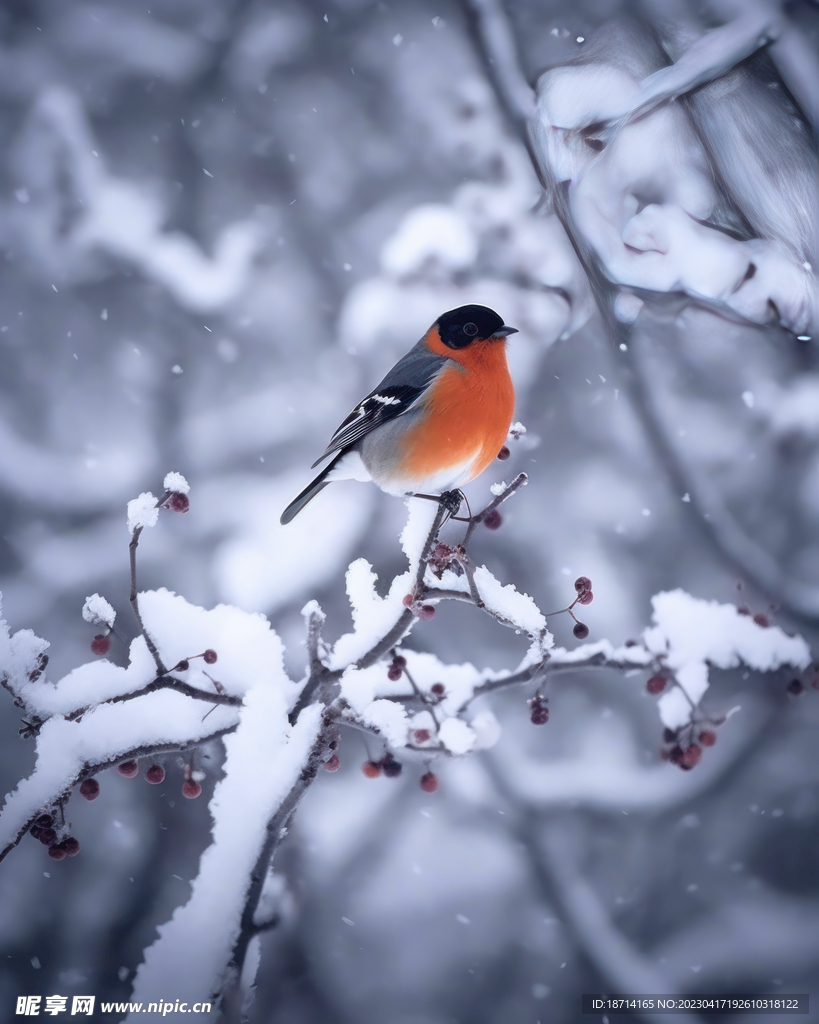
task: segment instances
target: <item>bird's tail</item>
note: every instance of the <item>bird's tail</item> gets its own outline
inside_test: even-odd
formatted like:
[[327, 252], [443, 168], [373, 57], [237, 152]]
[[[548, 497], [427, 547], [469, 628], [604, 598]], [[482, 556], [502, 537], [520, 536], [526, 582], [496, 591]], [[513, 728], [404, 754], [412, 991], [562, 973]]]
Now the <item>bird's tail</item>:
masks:
[[293, 520], [304, 507], [330, 482], [327, 478], [337, 463], [345, 453], [340, 451], [336, 456], [288, 505], [280, 517], [280, 524], [286, 525]]

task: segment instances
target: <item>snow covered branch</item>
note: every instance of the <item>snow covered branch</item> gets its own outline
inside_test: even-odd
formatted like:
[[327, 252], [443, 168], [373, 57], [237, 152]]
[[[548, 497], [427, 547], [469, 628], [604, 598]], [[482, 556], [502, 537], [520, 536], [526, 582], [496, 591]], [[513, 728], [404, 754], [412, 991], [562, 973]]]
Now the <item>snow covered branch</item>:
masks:
[[[492, 500], [476, 515], [456, 516], [459, 501], [408, 499], [409, 517], [400, 540], [409, 565], [380, 597], [372, 567], [361, 558], [350, 565], [346, 579], [354, 627], [330, 645], [322, 635], [326, 618], [315, 600], [305, 607], [307, 670], [303, 679], [293, 682], [283, 669], [283, 646], [264, 618], [225, 605], [206, 611], [165, 590], [136, 592], [136, 554], [141, 534], [156, 523], [161, 509], [185, 512], [189, 506], [187, 482], [178, 474], [167, 474], [160, 499], [146, 493], [129, 503], [131, 602], [139, 628], [124, 668], [104, 659], [79, 667], [55, 685], [45, 678], [47, 644], [27, 631], [0, 636], [1, 681], [25, 716], [23, 733], [36, 736], [36, 768], [8, 797], [0, 818], [0, 860], [30, 831], [57, 861], [80, 852], [79, 841], [70, 834], [65, 809], [73, 788], [90, 801], [101, 791], [96, 776], [115, 765], [126, 778], [138, 774], [138, 759], [150, 760], [145, 779], [156, 784], [166, 778], [161, 758], [222, 738], [227, 756], [211, 802], [212, 843], [204, 853], [190, 898], [160, 930], [135, 978], [133, 999], [148, 1002], [172, 983], [180, 999], [203, 1000], [220, 991], [225, 1012], [237, 1016], [250, 998], [258, 955], [258, 936], [277, 920], [270, 864], [319, 768], [338, 770], [341, 726], [364, 732], [383, 747], [383, 756], [364, 762], [365, 775], [400, 776], [404, 760], [426, 766], [420, 785], [430, 794], [439, 788], [432, 760], [462, 756], [493, 746], [501, 730], [490, 709], [472, 704], [510, 686], [535, 686], [528, 703], [532, 724], [543, 725], [550, 719], [545, 686], [562, 672], [600, 668], [648, 675], [647, 689], [659, 698], [665, 757], [687, 771], [694, 767], [728, 715], [708, 716], [700, 709], [712, 669], [746, 666], [765, 673], [786, 666], [803, 672], [811, 661], [806, 643], [742, 609], [698, 600], [680, 591], [655, 596], [653, 622], [638, 640], [617, 648], [604, 639], [569, 650], [557, 648], [535, 601], [473, 562], [467, 548], [479, 526], [496, 529], [503, 523], [498, 508], [527, 482], [526, 474], [494, 487]], [[528, 647], [516, 668], [491, 672], [468, 663], [450, 664], [404, 645], [411, 632], [435, 616], [438, 604], [458, 600], [528, 638]], [[112, 606], [97, 594], [87, 599], [82, 615], [92, 625], [106, 629], [93, 640], [94, 653], [107, 655], [115, 619]], [[591, 580], [580, 576], [567, 611], [575, 620], [575, 636], [585, 638], [589, 631], [572, 610], [592, 602]], [[194, 799], [203, 789], [190, 762], [184, 772], [183, 795]], [[462, 542], [444, 542], [440, 536], [448, 521], [466, 523]], [[185, 949], [185, 971], [179, 972], [178, 950]]]

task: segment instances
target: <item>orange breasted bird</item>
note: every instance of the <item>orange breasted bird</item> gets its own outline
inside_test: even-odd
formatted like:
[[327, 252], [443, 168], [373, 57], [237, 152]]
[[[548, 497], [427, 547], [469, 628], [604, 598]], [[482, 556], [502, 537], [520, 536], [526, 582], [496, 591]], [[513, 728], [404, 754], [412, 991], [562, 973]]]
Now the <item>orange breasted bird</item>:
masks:
[[383, 491], [395, 495], [456, 489], [478, 476], [498, 455], [505, 442], [513, 416], [515, 396], [506, 358], [506, 338], [518, 330], [505, 325], [500, 315], [484, 305], [470, 304], [444, 313], [368, 395], [353, 410], [334, 433], [324, 453], [313, 465], [332, 459], [284, 510], [280, 522], [287, 525], [329, 482], [339, 479], [373, 480]]

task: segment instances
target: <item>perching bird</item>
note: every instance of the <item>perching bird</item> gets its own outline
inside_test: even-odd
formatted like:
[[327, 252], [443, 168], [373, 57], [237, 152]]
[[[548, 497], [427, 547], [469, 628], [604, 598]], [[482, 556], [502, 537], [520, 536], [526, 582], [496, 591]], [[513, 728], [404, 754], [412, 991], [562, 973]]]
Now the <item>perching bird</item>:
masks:
[[469, 304], [444, 313], [406, 355], [389, 372], [373, 391], [362, 400], [336, 430], [324, 454], [313, 464], [313, 468], [334, 454], [331, 462], [288, 504], [279, 521], [287, 525], [314, 496], [334, 479], [372, 480], [388, 494], [401, 495], [417, 492], [439, 492], [459, 487], [477, 477], [498, 455], [506, 439], [514, 411], [514, 390], [506, 359], [506, 338], [518, 330], [504, 325], [502, 318], [487, 306]]

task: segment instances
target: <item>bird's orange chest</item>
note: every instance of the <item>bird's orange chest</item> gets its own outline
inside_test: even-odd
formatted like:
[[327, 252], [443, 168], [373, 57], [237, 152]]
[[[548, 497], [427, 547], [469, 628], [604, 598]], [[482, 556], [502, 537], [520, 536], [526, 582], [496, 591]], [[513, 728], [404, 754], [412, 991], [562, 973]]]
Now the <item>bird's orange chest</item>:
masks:
[[425, 401], [425, 414], [417, 426], [408, 431], [404, 439], [402, 464], [405, 472], [419, 479], [433, 476], [444, 467], [457, 466], [472, 461], [471, 479], [477, 476], [497, 455], [505, 441], [514, 411], [514, 389], [508, 369], [504, 340], [497, 339], [473, 345], [463, 352], [448, 353], [452, 360], [431, 387]]

